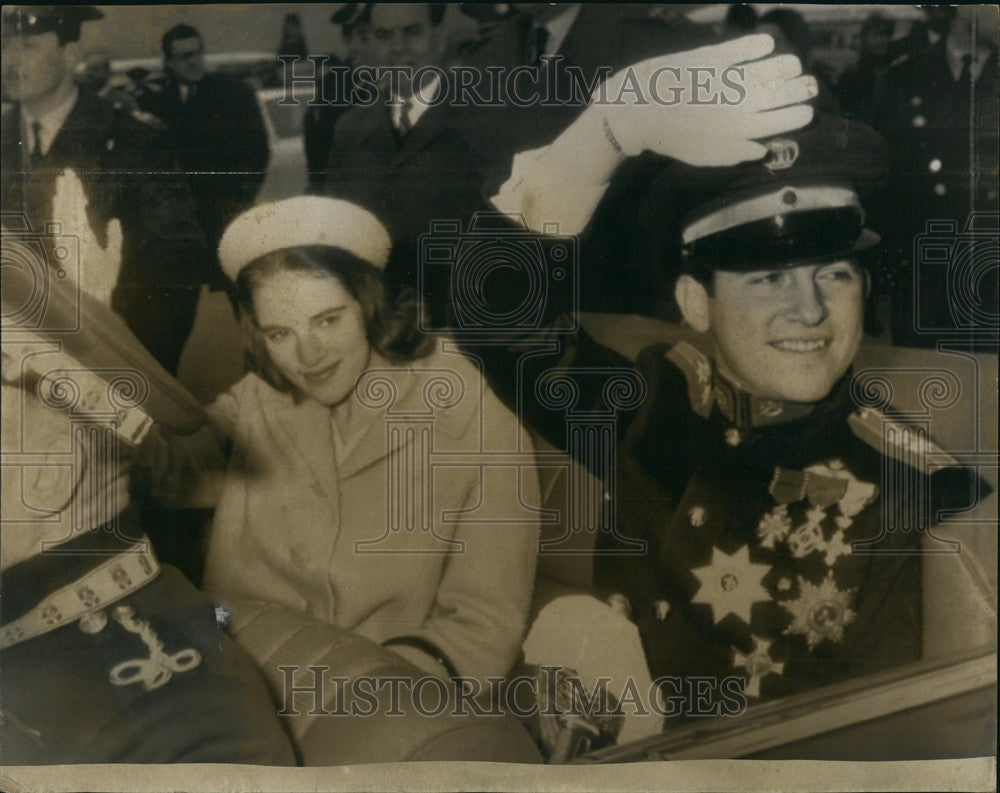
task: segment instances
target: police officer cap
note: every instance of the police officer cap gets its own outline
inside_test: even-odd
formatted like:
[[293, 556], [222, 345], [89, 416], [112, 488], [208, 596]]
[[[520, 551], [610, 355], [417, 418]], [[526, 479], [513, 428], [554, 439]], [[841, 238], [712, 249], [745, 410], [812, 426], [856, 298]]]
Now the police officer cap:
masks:
[[885, 143], [870, 127], [831, 116], [820, 116], [809, 127], [763, 141], [769, 153], [762, 161], [724, 169], [667, 168], [650, 191], [642, 212], [648, 225], [664, 210], [679, 219], [670, 232], [675, 246], [680, 245], [680, 266], [732, 271], [745, 271], [795, 265], [849, 256], [877, 245], [880, 237], [865, 226], [865, 201], [884, 181], [886, 172]]
[[4, 6], [3, 11], [3, 25], [5, 34], [26, 36], [54, 32], [61, 34], [62, 40], [69, 41], [78, 39], [80, 26], [83, 22], [102, 19], [105, 15], [99, 10], [91, 5], [33, 6]]

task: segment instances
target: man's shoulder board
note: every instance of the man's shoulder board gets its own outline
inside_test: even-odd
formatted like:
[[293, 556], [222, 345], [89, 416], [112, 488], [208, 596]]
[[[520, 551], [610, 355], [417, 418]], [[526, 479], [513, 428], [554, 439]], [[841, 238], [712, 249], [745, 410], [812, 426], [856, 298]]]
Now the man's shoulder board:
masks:
[[932, 441], [923, 427], [897, 420], [874, 408], [861, 408], [848, 417], [849, 426], [855, 435], [879, 453], [904, 463], [928, 475], [943, 469], [958, 466], [958, 462], [947, 452]]
[[709, 357], [685, 340], [675, 344], [664, 351], [664, 357], [681, 370], [687, 382], [690, 405], [694, 411], [707, 418], [711, 411], [713, 402], [712, 393], [712, 365]]

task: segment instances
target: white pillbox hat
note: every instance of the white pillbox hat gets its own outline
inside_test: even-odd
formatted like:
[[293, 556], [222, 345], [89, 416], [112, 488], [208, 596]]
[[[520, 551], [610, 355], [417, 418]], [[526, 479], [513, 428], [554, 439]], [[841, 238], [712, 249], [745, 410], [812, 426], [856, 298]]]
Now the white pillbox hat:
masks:
[[317, 245], [340, 248], [382, 270], [388, 262], [391, 242], [388, 232], [374, 214], [346, 200], [317, 196], [299, 196], [260, 205], [239, 215], [225, 230], [218, 248], [220, 266], [233, 282], [242, 268], [252, 261], [268, 253], [286, 248]]

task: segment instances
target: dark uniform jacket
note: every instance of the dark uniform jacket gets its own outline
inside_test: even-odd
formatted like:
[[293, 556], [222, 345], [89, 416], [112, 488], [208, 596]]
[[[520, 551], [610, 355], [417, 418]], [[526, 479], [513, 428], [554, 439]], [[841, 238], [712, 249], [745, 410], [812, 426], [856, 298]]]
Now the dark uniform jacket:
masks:
[[264, 180], [269, 159], [269, 146], [266, 128], [253, 90], [242, 82], [210, 73], [191, 87], [187, 101], [182, 101], [179, 83], [172, 79], [151, 83], [137, 100], [141, 109], [159, 118], [168, 128], [167, 142], [171, 152], [188, 178], [202, 224], [205, 228], [210, 250], [200, 275], [201, 282], [223, 287], [226, 282], [215, 257], [215, 249], [228, 222], [251, 206]]
[[[212, 604], [173, 567], [154, 568], [155, 558], [125, 552], [139, 561], [126, 572], [127, 563], [110, 567], [111, 594], [77, 585], [74, 593], [92, 609], [83, 618], [71, 619], [51, 606], [45, 616], [56, 627], [48, 632], [0, 650], [0, 763], [14, 765], [85, 763], [170, 763], [197, 762], [293, 765], [294, 754], [260, 674], [251, 660], [226, 633]], [[102, 566], [106, 568], [134, 542], [100, 527], [59, 546], [55, 552], [35, 556], [3, 571], [0, 616], [6, 634], [14, 621]], [[159, 651], [179, 663], [167, 679], [153, 665], [157, 642]], [[153, 580], [133, 590], [131, 574], [153, 572]]]
[[[939, 339], [965, 334], [965, 344], [977, 341], [997, 347], [995, 324], [988, 319], [998, 311], [997, 281], [989, 276], [989, 243], [995, 240], [999, 206], [997, 173], [1000, 156], [1000, 78], [996, 51], [991, 52], [973, 85], [951, 75], [943, 40], [902, 60], [887, 71], [882, 92], [876, 102], [875, 126], [892, 144], [889, 188], [884, 211], [873, 218], [887, 244], [888, 266], [895, 274], [895, 293], [899, 296], [893, 318], [894, 342], [911, 345], [934, 346]], [[969, 255], [974, 230], [988, 248], [980, 254]], [[971, 213], [992, 213], [980, 219], [977, 231], [966, 227]]]
[[30, 143], [25, 139], [18, 105], [3, 116], [0, 161], [2, 165], [2, 208], [4, 213], [24, 213], [36, 233], [44, 233], [51, 218], [55, 179], [64, 168], [72, 168], [81, 179], [89, 202], [88, 211], [91, 226], [103, 245], [108, 222], [116, 217], [121, 223], [123, 236], [121, 270], [112, 305], [151, 352], [169, 370], [174, 371], [194, 316], [194, 302], [183, 292], [195, 276], [191, 267], [204, 257], [204, 237], [192, 207], [190, 191], [178, 171], [158, 132], [91, 94], [83, 91], [37, 168], [32, 169], [29, 158]]
[[[938, 509], [973, 504], [978, 491], [969, 471], [955, 467], [917, 469], [901, 462], [916, 438], [877, 410], [858, 406], [851, 397], [849, 372], [820, 403], [807, 406], [753, 398], [716, 375], [710, 358], [686, 342], [650, 347], [633, 363], [579, 333], [568, 338], [561, 356], [526, 356], [515, 379], [508, 370], [512, 360], [484, 345], [474, 349], [505, 398], [519, 400], [527, 425], [586, 465], [606, 487], [605, 500], [613, 505], [598, 536], [594, 568], [598, 595], [624, 594], [628, 598], [653, 677], [710, 677], [715, 683], [734, 676], [751, 699], [777, 697], [919, 658], [921, 647], [921, 564], [916, 552]], [[612, 460], [574, 441], [574, 425], [605, 421], [613, 415]], [[902, 520], [918, 493], [930, 493], [931, 512]], [[552, 369], [571, 379], [573, 386], [551, 387]], [[902, 440], [883, 457], [883, 436]], [[887, 470], [899, 486], [887, 493], [882, 487]], [[572, 394], [573, 410], [553, 407]]]

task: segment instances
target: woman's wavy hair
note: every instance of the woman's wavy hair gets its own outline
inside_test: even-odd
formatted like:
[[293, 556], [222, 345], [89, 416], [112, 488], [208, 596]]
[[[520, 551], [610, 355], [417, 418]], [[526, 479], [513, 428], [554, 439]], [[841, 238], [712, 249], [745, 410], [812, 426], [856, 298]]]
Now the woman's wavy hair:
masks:
[[271, 276], [282, 271], [336, 279], [360, 305], [367, 339], [372, 348], [393, 364], [400, 364], [426, 356], [433, 348], [433, 339], [420, 331], [421, 304], [414, 289], [402, 289], [389, 295], [382, 272], [367, 262], [340, 248], [316, 245], [280, 249], [255, 259], [240, 270], [235, 283], [235, 297], [247, 347], [247, 367], [281, 392], [295, 392], [294, 388], [271, 360], [259, 329], [253, 303], [253, 292]]

